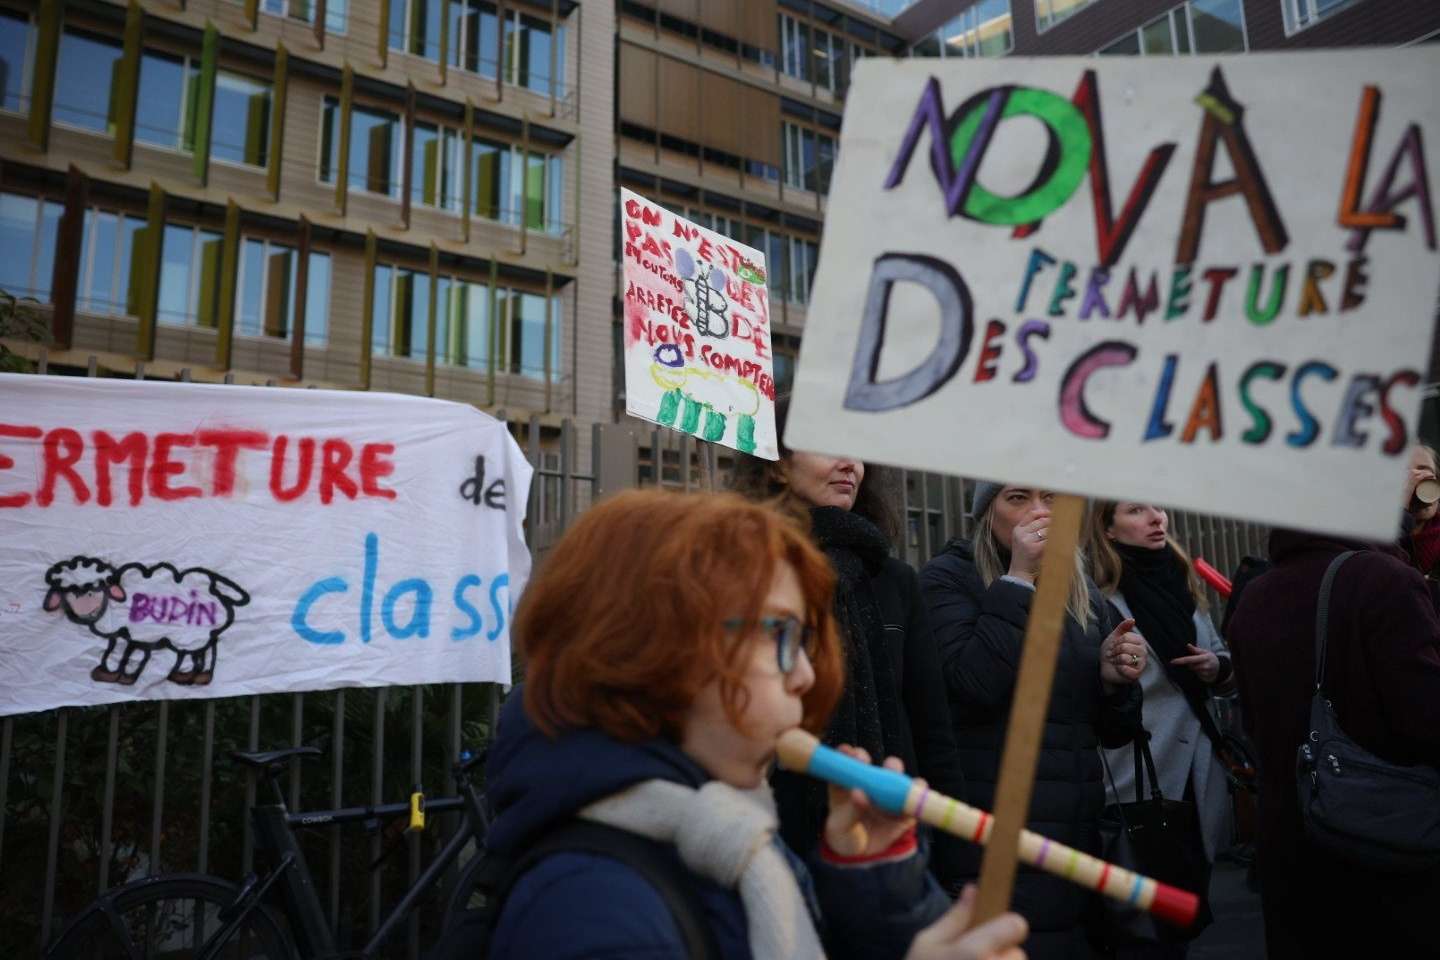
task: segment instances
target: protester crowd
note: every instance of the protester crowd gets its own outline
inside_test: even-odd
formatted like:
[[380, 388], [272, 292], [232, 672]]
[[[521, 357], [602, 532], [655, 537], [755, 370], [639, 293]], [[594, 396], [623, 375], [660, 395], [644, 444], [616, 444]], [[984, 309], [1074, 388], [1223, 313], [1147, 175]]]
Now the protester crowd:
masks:
[[[975, 535], [948, 543], [917, 572], [895, 557], [897, 523], [881, 467], [781, 447], [780, 460], [742, 462], [733, 494], [624, 493], [586, 512], [542, 563], [521, 601], [513, 628], [526, 683], [506, 704], [488, 764], [494, 853], [526, 864], [505, 889], [489, 948], [491, 957], [1181, 957], [1209, 921], [1210, 865], [1234, 842], [1234, 804], [1258, 803], [1258, 874], [1269, 957], [1440, 956], [1440, 928], [1425, 910], [1440, 897], [1440, 809], [1395, 818], [1440, 766], [1440, 631], [1434, 586], [1440, 570], [1437, 460], [1427, 447], [1414, 451], [1393, 543], [1366, 543], [1278, 528], [1270, 536], [1268, 567], [1233, 596], [1222, 637], [1190, 557], [1158, 504], [1094, 502], [1075, 565], [1026, 827], [1050, 839], [1200, 893], [1201, 917], [1185, 931], [1109, 905], [1079, 885], [1022, 867], [1008, 915], [970, 925], [982, 848], [879, 811], [864, 797], [773, 766], [778, 734], [799, 725], [853, 756], [903, 771], [960, 800], [991, 811], [1029, 616], [1051, 521], [1051, 492], [1013, 484], [977, 483], [971, 505]], [[562, 825], [577, 821], [628, 836], [631, 848], [573, 842], [527, 857]], [[1367, 810], [1320, 809], [1311, 803], [1323, 784], [1346, 778], [1366, 784]], [[1243, 731], [1222, 726], [1212, 700], [1238, 693]], [[1343, 764], [1315, 732], [1344, 731]], [[1322, 770], [1296, 774], [1307, 743]], [[1314, 704], [1327, 704], [1334, 724], [1318, 728]], [[623, 587], [597, 570], [624, 570]]]

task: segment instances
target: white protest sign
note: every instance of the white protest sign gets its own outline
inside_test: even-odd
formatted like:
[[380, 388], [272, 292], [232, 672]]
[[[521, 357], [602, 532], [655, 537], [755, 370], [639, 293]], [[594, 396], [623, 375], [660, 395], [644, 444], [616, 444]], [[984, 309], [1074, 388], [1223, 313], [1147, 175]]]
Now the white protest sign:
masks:
[[0, 715], [71, 705], [457, 681], [511, 682], [509, 617], [531, 568], [521, 531], [532, 471], [502, 423], [467, 406], [412, 396], [0, 374], [0, 677]]
[[778, 457], [774, 419], [775, 394], [765, 259], [763, 253], [676, 215], [637, 194], [621, 188], [621, 218], [624, 295], [624, 346], [627, 413], [770, 460]]
[[1423, 145], [1440, 143], [1440, 56], [1431, 48], [1233, 57], [863, 61], [851, 89], [786, 440], [793, 447], [1103, 497], [1144, 500], [1271, 523], [1370, 537], [1392, 537], [1398, 521], [1406, 445], [1414, 438], [1440, 277], [1431, 169]]

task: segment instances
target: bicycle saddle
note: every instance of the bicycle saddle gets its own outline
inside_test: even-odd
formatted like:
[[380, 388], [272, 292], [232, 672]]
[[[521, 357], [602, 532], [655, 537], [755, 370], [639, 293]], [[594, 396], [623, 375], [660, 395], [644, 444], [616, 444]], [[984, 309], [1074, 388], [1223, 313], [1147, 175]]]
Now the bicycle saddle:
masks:
[[232, 751], [230, 755], [234, 761], [258, 768], [266, 768], [294, 757], [311, 757], [320, 756], [322, 752], [319, 748], [311, 746], [299, 746], [268, 751], [248, 752]]

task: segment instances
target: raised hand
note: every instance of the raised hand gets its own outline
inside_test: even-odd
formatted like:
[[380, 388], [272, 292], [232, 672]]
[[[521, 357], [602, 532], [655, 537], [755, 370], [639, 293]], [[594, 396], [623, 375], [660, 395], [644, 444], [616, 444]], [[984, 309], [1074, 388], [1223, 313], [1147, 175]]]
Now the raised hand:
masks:
[[1135, 625], [1134, 618], [1127, 618], [1116, 627], [1101, 645], [1100, 668], [1102, 680], [1113, 687], [1137, 682], [1146, 667], [1148, 656], [1148, 649], [1142, 637], [1132, 631]]
[[975, 885], [968, 885], [954, 905], [914, 938], [905, 960], [1025, 960], [1026, 955], [1020, 946], [1028, 935], [1026, 920], [1014, 913], [1005, 913], [970, 930], [970, 921], [976, 897]]
[[1175, 658], [1170, 661], [1171, 665], [1185, 667], [1193, 671], [1201, 681], [1207, 684], [1213, 684], [1219, 675], [1219, 658], [1215, 653], [1193, 644], [1187, 644], [1190, 655]]

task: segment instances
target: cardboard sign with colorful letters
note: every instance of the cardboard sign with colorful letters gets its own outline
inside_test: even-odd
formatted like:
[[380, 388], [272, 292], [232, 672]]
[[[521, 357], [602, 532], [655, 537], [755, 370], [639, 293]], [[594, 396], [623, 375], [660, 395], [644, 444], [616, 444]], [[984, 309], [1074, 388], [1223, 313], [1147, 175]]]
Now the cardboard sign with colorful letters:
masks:
[[775, 392], [765, 256], [761, 252], [690, 221], [626, 189], [621, 189], [621, 236], [624, 290], [624, 346], [627, 413], [770, 460], [778, 456], [774, 418]]
[[794, 447], [1102, 497], [1143, 500], [1264, 522], [1369, 537], [1395, 536], [1407, 445], [1414, 440], [1440, 281], [1432, 156], [1440, 137], [1440, 52], [1418, 48], [1215, 57], [863, 61], [851, 88], [786, 441]]
[[459, 681], [511, 682], [509, 619], [531, 569], [522, 529], [532, 471], [503, 423], [462, 404], [401, 395], [2, 374], [0, 378], [0, 677], [0, 715], [73, 705]]

